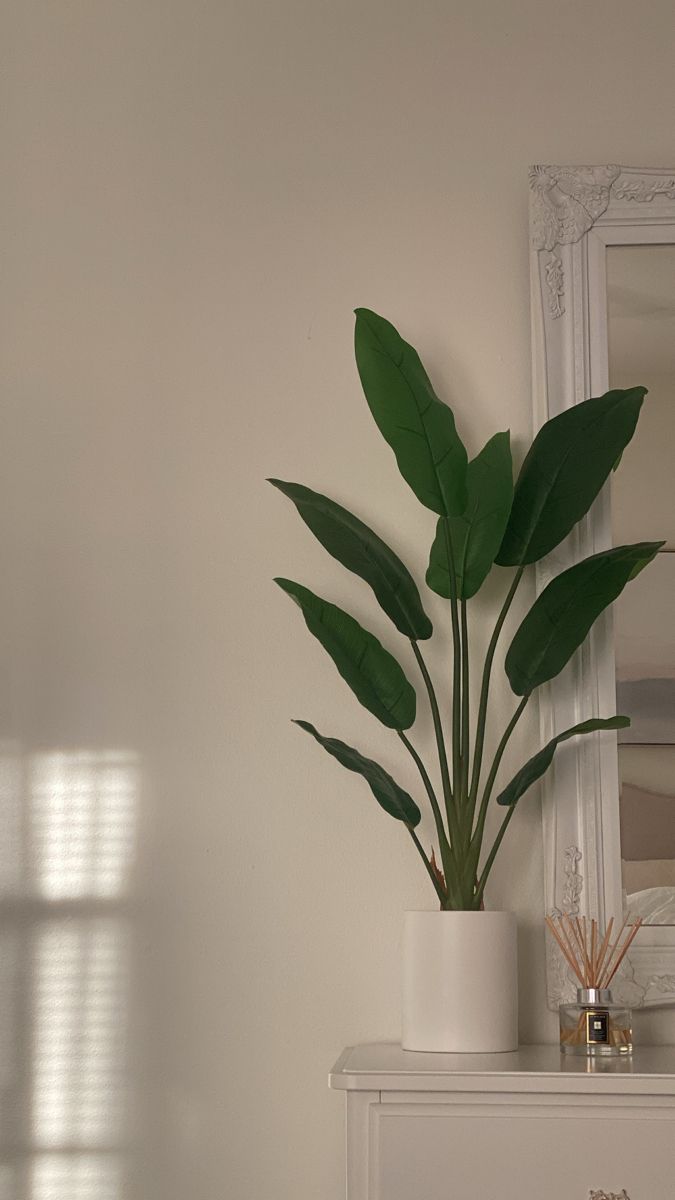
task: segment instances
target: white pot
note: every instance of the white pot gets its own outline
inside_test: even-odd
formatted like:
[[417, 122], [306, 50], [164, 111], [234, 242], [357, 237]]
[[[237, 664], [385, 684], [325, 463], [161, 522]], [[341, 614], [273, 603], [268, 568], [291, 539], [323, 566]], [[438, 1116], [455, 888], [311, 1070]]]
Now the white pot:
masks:
[[409, 911], [404, 914], [403, 950], [402, 1049], [421, 1051], [489, 1053], [512, 1051], [518, 1047], [517, 991], [517, 927], [514, 915], [508, 912], [468, 911]]

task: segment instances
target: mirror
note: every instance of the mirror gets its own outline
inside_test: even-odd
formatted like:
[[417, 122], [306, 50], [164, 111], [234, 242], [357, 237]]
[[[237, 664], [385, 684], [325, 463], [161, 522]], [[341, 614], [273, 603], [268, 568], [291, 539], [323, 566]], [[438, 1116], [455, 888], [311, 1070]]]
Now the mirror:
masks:
[[[574, 561], [619, 543], [665, 538], [664, 550], [595, 626], [576, 657], [539, 697], [542, 740], [581, 720], [626, 711], [634, 723], [619, 745], [611, 732], [570, 744], [542, 781], [546, 913], [594, 916], [601, 925], [640, 913], [644, 918], [614, 992], [633, 1007], [675, 1003], [675, 171], [609, 166], [536, 166], [530, 170], [531, 276], [534, 426], [609, 388], [643, 384], [649, 389], [635, 438], [625, 452], [620, 470], [565, 543], [537, 568], [537, 589]], [[561, 955], [547, 945], [548, 995], [551, 1008], [570, 997], [573, 987]]]
[[615, 605], [614, 628], [618, 710], [631, 716], [632, 726], [619, 734], [618, 758], [622, 887], [626, 911], [650, 924], [675, 925], [675, 473], [673, 459], [675, 451], [675, 245], [608, 246], [606, 258], [609, 386], [623, 388], [639, 383], [649, 387], [636, 433], [611, 484], [612, 538], [616, 545], [659, 537], [666, 542], [654, 563], [622, 595]]

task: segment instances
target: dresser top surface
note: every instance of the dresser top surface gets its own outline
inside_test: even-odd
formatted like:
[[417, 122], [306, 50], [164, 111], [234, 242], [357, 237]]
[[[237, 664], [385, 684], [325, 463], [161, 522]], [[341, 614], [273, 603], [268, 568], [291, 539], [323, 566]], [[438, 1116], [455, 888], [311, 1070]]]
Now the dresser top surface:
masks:
[[584, 1058], [561, 1055], [557, 1045], [522, 1045], [517, 1052], [485, 1055], [429, 1053], [402, 1050], [400, 1044], [383, 1042], [347, 1047], [329, 1074], [329, 1086], [337, 1090], [454, 1092], [461, 1091], [491, 1091], [653, 1094], [675, 1095], [675, 1046], [637, 1047], [631, 1057], [588, 1060]]

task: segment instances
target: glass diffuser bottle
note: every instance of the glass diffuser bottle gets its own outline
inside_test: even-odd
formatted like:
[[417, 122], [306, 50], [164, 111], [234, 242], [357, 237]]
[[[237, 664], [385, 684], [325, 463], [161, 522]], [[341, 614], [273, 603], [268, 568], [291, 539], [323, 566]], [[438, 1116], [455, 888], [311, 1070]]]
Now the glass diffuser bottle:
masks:
[[596, 920], [591, 920], [589, 936], [585, 917], [581, 919], [563, 915], [556, 918], [546, 917], [546, 923], [578, 981], [576, 1003], [560, 1004], [560, 1047], [562, 1053], [590, 1058], [629, 1055], [632, 1051], [632, 1019], [630, 1010], [614, 1001], [609, 987], [642, 921], [637, 919], [622, 944], [628, 917], [613, 945], [611, 939], [613, 919], [609, 923], [604, 935], [600, 934]]
[[586, 1056], [609, 1056], [626, 1055], [632, 1053], [632, 1018], [630, 1010], [619, 1004], [614, 1003], [611, 992], [608, 988], [578, 988], [576, 1003], [560, 1004], [560, 1050], [566, 1054]]

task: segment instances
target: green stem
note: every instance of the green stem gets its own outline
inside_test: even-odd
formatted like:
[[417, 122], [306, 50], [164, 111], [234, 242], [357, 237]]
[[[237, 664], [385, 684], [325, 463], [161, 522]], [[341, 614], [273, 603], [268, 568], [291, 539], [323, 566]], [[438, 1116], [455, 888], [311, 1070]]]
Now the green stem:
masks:
[[440, 713], [433, 684], [417, 642], [411, 639], [411, 644], [425, 684], [429, 700], [437, 745], [442, 783], [448, 823], [448, 830], [453, 849], [457, 848], [459, 841], [459, 831], [453, 801], [453, 792], [450, 780], [447, 757]]
[[470, 820], [473, 821], [480, 780], [487, 720], [487, 711], [491, 673], [494, 658], [500, 634], [524, 571], [522, 564], [515, 574], [496, 623], [488, 648], [483, 671], [477, 719], [473, 766], [469, 800]]
[[467, 873], [473, 883], [476, 874], [482, 843], [487, 812], [492, 791], [502, 758], [511, 735], [530, 697], [528, 692], [521, 700], [506, 728], [497, 748], [484, 790], [475, 830], [471, 841], [470, 852], [467, 859]]
[[510, 806], [499, 830], [485, 864], [477, 885], [475, 898], [476, 908], [480, 907], [486, 883], [510, 821], [515, 811], [516, 805]]
[[428, 771], [411, 741], [401, 729], [396, 731], [418, 770], [427, 794], [436, 825], [437, 836], [447, 841], [446, 827], [444, 827], [441, 811]]
[[444, 536], [451, 583], [451, 594], [450, 598], [453, 646], [453, 690], [452, 713], [452, 750], [453, 772], [453, 789], [459, 805], [461, 788], [460, 771], [461, 739], [462, 692], [461, 655], [461, 640], [457, 596], [457, 581], [453, 549], [448, 517], [443, 517]]
[[[461, 725], [462, 729], [461, 742], [462, 799], [468, 802], [469, 758], [470, 724], [469, 709], [469, 647], [467, 609], [466, 600], [462, 599], [460, 603], [462, 655], [461, 659], [462, 679], [462, 708]], [[471, 831], [469, 824], [468, 833], [468, 839]]]
[[447, 880], [452, 875], [456, 875], [455, 867], [450, 850], [450, 846], [440, 807], [436, 798], [436, 793], [423, 762], [411, 741], [402, 730], [396, 730], [401, 740], [417, 768], [429, 798], [430, 803], [438, 838], [438, 850], [440, 850], [444, 874]]
[[437, 878], [432, 868], [429, 860], [419, 839], [415, 833], [413, 827], [407, 826], [408, 830], [417, 849], [423, 861], [428, 874], [431, 880], [440, 902], [441, 910], [445, 907], [447, 897], [442, 888], [440, 882]]

